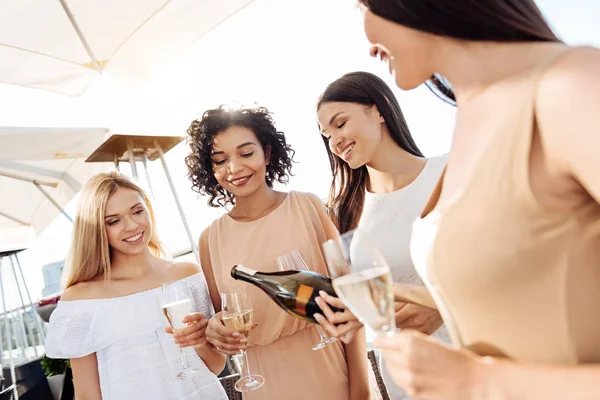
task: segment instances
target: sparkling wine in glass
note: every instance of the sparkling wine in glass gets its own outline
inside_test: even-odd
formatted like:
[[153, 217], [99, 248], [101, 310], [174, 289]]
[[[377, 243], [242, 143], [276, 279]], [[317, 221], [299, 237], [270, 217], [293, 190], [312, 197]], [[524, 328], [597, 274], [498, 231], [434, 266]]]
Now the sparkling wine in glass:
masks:
[[[222, 315], [221, 319], [224, 325], [229, 328], [237, 331], [247, 339], [253, 322], [253, 310], [248, 298], [244, 290], [240, 288], [221, 293], [222, 310]], [[240, 392], [248, 392], [253, 391], [263, 386], [265, 380], [263, 376], [256, 374], [251, 374], [246, 350], [245, 348], [241, 350], [243, 361], [242, 376], [235, 384], [235, 389]]]
[[[193, 306], [192, 297], [184, 280], [162, 283], [162, 312], [174, 332], [184, 328], [188, 325], [183, 322], [184, 317], [193, 312]], [[184, 348], [180, 348], [180, 354], [182, 366], [182, 370], [176, 375], [176, 379], [182, 379], [200, 374], [199, 372], [188, 367]]]
[[344, 234], [337, 240], [330, 240], [323, 245], [330, 274], [333, 279], [333, 285], [338, 296], [355, 316], [364, 324], [376, 331], [391, 334], [396, 331], [395, 320], [393, 286], [390, 269], [386, 261], [367, 234], [359, 230], [354, 230]]
[[[297, 250], [295, 250], [282, 256], [278, 257], [277, 262], [279, 271], [296, 270], [304, 270], [308, 271], [310, 270]], [[330, 344], [334, 343], [338, 340], [332, 337], [328, 337], [323, 330], [320, 325], [314, 324], [317, 330], [319, 337], [319, 342], [315, 344], [312, 348], [313, 352], [319, 350], [325, 347]]]

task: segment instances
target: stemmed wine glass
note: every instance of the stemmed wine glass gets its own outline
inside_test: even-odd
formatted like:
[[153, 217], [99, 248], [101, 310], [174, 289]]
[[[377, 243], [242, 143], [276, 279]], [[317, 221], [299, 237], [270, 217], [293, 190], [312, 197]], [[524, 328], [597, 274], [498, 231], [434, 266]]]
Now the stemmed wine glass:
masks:
[[[281, 271], [292, 270], [303, 270], [310, 271], [307, 265], [297, 250], [291, 252], [277, 258], [278, 269]], [[332, 343], [336, 342], [337, 338], [332, 337], [328, 337], [323, 330], [320, 325], [316, 324], [313, 326], [315, 326], [319, 335], [319, 342], [312, 347], [312, 350], [316, 351], [321, 349]]]
[[390, 335], [396, 331], [395, 320], [393, 286], [391, 273], [388, 264], [371, 239], [366, 233], [359, 230], [354, 230], [341, 235], [339, 239], [326, 241], [323, 246], [330, 275], [333, 279], [333, 285], [336, 293], [346, 306], [361, 322], [376, 331], [386, 333]]
[[[188, 325], [183, 322], [183, 318], [193, 312], [193, 303], [187, 286], [184, 280], [162, 283], [162, 312], [174, 332], [184, 328]], [[186, 358], [184, 348], [180, 348], [180, 354], [182, 366], [182, 370], [176, 375], [176, 379], [183, 379], [187, 377], [193, 377], [200, 372], [188, 367]]]
[[[242, 288], [239, 288], [221, 293], [222, 309], [222, 315], [221, 319], [224, 325], [229, 328], [237, 331], [241, 334], [248, 340], [250, 330], [251, 330], [253, 319], [253, 309], [245, 292]], [[263, 376], [256, 374], [251, 374], [246, 350], [244, 347], [241, 351], [243, 359], [243, 369], [241, 378], [235, 384], [235, 389], [240, 392], [248, 392], [253, 391], [263, 386], [265, 380]]]

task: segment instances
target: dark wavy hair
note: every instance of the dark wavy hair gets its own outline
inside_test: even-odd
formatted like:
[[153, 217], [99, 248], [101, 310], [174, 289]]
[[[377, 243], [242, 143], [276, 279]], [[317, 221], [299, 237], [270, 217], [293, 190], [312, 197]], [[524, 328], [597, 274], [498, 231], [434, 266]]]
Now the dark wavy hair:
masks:
[[[317, 112], [324, 103], [333, 102], [341, 102], [354, 103], [369, 107], [375, 105], [383, 118], [392, 138], [397, 145], [407, 152], [416, 156], [423, 157], [411, 134], [398, 102], [389, 86], [379, 77], [371, 73], [358, 71], [346, 74], [329, 84], [318, 100]], [[328, 209], [340, 233], [344, 233], [356, 228], [361, 217], [364, 204], [365, 194], [369, 180], [367, 168], [365, 165], [353, 170], [347, 163], [332, 153], [329, 147], [329, 139], [322, 136], [329, 159], [333, 176], [328, 203]]]
[[234, 195], [221, 187], [214, 175], [211, 155], [215, 136], [233, 126], [241, 126], [252, 130], [260, 143], [265, 154], [270, 153], [270, 160], [267, 166], [265, 179], [268, 186], [273, 187], [273, 182], [288, 183], [295, 152], [287, 143], [284, 133], [276, 129], [270, 112], [265, 107], [230, 109], [220, 106], [218, 108], [205, 111], [200, 120], [193, 120], [187, 131], [187, 136], [190, 152], [185, 159], [188, 170], [188, 177], [192, 183], [192, 189], [200, 194], [209, 196], [208, 204], [212, 207], [222, 207], [228, 204], [235, 204]]
[[[517, 42], [560, 42], [544, 18], [534, 0], [497, 0], [475, 1], [445, 0], [358, 0], [363, 4], [374, 14], [389, 21], [417, 30], [437, 35], [472, 41]], [[434, 74], [426, 84], [435, 94], [451, 103], [455, 103], [455, 96], [448, 82], [438, 74]]]

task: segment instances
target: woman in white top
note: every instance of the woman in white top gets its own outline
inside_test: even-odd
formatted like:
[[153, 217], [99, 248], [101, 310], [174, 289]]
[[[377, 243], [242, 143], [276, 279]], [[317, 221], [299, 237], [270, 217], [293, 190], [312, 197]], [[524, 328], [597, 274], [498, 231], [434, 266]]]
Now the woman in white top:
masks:
[[[413, 140], [396, 98], [391, 90], [381, 78], [366, 72], [353, 72], [345, 75], [330, 84], [319, 99], [317, 107], [319, 124], [334, 176], [331, 188], [329, 202], [332, 217], [341, 234], [356, 228], [368, 233], [373, 239], [390, 266], [394, 281], [407, 284], [424, 286], [411, 261], [409, 246], [413, 222], [419, 215], [437, 182], [445, 164], [445, 157], [425, 158]], [[449, 342], [449, 338], [438, 311], [424, 306], [396, 302], [396, 324], [403, 329], [414, 329]], [[323, 324], [332, 335], [343, 336], [350, 331], [352, 324], [335, 327], [324, 320]], [[406, 398], [402, 390], [393, 384], [393, 380], [386, 378], [385, 382], [393, 399]], [[328, 303], [344, 307], [338, 299], [327, 298]]]
[[[71, 253], [65, 276], [65, 290], [57, 308], [51, 316], [46, 342], [46, 354], [52, 358], [69, 358], [72, 366], [76, 399], [81, 400], [138, 400], [228, 399], [215, 374], [223, 370], [225, 357], [206, 341], [205, 331], [211, 312], [211, 305], [203, 275], [198, 265], [191, 263], [177, 263], [158, 258], [165, 253], [153, 229], [155, 224], [154, 213], [148, 198], [136, 184], [116, 173], [102, 173], [93, 177], [83, 188], [75, 222]], [[184, 280], [194, 301], [196, 312], [184, 317], [187, 327], [173, 334], [162, 314], [162, 282]], [[191, 378], [175, 379], [181, 368], [180, 348], [184, 348], [188, 367], [200, 372]]]

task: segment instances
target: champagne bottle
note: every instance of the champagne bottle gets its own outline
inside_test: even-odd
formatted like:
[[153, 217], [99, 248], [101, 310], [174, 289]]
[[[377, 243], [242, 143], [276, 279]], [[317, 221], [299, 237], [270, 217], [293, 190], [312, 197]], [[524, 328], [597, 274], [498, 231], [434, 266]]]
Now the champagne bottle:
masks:
[[[261, 272], [239, 265], [235, 265], [231, 271], [231, 275], [234, 279], [244, 281], [250, 283], [259, 288], [263, 291], [285, 311], [296, 317], [310, 322], [317, 323], [314, 317], [315, 312], [323, 315], [323, 312], [315, 301], [315, 297], [319, 296], [319, 291], [323, 290], [331, 296], [337, 297], [332, 285], [331, 279], [327, 277], [312, 271], [298, 270], [291, 270], [272, 272]], [[340, 309], [330, 306], [333, 311], [342, 311]]]

